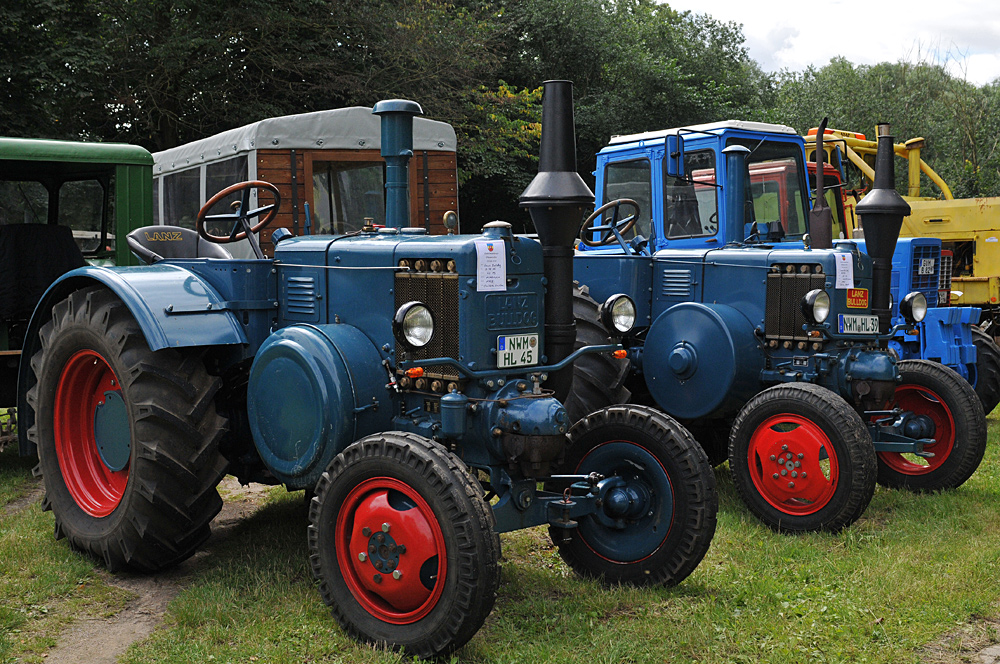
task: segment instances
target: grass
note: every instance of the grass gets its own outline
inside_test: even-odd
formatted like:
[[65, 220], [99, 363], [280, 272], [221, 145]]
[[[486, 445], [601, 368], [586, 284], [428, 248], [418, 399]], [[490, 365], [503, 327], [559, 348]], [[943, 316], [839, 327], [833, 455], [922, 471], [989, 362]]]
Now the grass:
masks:
[[[706, 559], [689, 579], [674, 589], [605, 588], [572, 576], [540, 528], [503, 536], [502, 582], [495, 610], [475, 638], [453, 658], [457, 661], [500, 663], [586, 661], [590, 664], [629, 662], [922, 662], [926, 647], [1000, 612], [1000, 421], [991, 416], [988, 454], [978, 472], [958, 491], [927, 496], [880, 489], [861, 521], [838, 535], [781, 536], [762, 527], [740, 504], [726, 470], [718, 471], [721, 496], [718, 531]], [[400, 662], [400, 656], [360, 645], [342, 635], [319, 597], [308, 571], [302, 495], [271, 492], [263, 508], [237, 525], [194, 575], [190, 586], [171, 602], [162, 628], [128, 650], [122, 661], [136, 664], [167, 661], [262, 662]], [[92, 563], [52, 539], [52, 515], [32, 508], [0, 520], [0, 661], [41, 661], [38, 654], [70, 616], [81, 611], [115, 612], [127, 598], [102, 582]], [[5, 501], [25, 490], [28, 467], [7, 451], [0, 456], [0, 495]]]

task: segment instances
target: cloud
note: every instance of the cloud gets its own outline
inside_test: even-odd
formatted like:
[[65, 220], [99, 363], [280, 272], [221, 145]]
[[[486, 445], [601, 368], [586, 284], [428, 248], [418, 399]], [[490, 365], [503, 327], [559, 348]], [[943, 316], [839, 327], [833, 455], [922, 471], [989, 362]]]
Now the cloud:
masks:
[[780, 25], [774, 27], [766, 33], [762, 39], [756, 36], [747, 37], [747, 46], [750, 53], [761, 65], [766, 70], [775, 70], [787, 66], [786, 57], [792, 50], [794, 41], [800, 34], [800, 30], [796, 27], [789, 25]]
[[970, 83], [982, 85], [1000, 77], [1000, 11], [995, 0], [964, 0], [943, 6], [936, 0], [887, 0], [866, 4], [861, 11], [855, 1], [829, 0], [822, 6], [822, 14], [815, 10], [804, 11], [804, 5], [796, 0], [769, 0], [762, 4], [744, 0], [667, 0], [672, 8], [710, 15], [717, 19], [742, 24], [748, 52], [767, 72], [785, 68], [798, 72], [810, 65], [822, 67], [834, 57], [841, 56], [856, 64], [872, 64], [883, 62], [928, 60], [945, 65], [956, 76], [965, 72]]

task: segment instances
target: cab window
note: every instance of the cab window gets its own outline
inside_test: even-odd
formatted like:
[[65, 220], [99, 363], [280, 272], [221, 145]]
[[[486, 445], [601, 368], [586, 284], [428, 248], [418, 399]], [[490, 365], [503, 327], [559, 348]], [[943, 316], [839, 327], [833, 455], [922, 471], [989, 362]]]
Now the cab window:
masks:
[[48, 192], [40, 182], [32, 181], [0, 181], [0, 225], [27, 223], [45, 224], [48, 220]]
[[70, 226], [74, 238], [84, 256], [114, 252], [114, 234], [102, 237], [105, 222], [105, 204], [107, 199], [103, 185], [96, 179], [64, 182], [59, 190], [58, 212], [60, 225]]
[[712, 149], [684, 152], [684, 177], [678, 178], [666, 176], [664, 180], [664, 220], [665, 234], [667, 238], [694, 237], [700, 236], [713, 235], [718, 231], [718, 202], [716, 182], [716, 164], [715, 155]]
[[805, 188], [805, 173], [801, 147], [796, 143], [743, 138], [729, 138], [727, 145], [742, 145], [751, 150], [748, 161], [753, 199], [754, 221], [761, 224], [780, 221], [786, 236], [800, 236], [808, 232], [807, 217], [808, 206]]
[[[640, 216], [633, 228], [622, 236], [628, 240], [639, 234], [649, 240], [652, 232], [652, 200], [651, 167], [649, 159], [637, 159], [628, 161], [614, 162], [607, 165], [605, 169], [604, 188], [604, 202], [625, 198], [635, 200], [639, 207]], [[602, 225], [612, 222], [613, 210], [609, 210], [594, 225]], [[630, 206], [623, 206], [619, 214], [619, 219], [634, 212]]]
[[313, 166], [313, 211], [315, 228], [313, 232], [317, 234], [341, 234], [359, 230], [364, 226], [366, 218], [381, 220], [385, 218], [384, 169], [382, 162], [326, 162], [314, 161]]

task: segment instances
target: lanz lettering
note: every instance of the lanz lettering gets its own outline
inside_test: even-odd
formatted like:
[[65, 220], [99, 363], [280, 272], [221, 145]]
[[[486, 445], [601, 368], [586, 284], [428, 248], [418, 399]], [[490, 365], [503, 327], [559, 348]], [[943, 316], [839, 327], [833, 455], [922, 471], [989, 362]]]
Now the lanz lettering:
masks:
[[152, 234], [148, 232], [144, 232], [147, 241], [182, 241], [182, 236], [181, 232], [175, 231], [165, 231], [163, 232], [153, 232]]

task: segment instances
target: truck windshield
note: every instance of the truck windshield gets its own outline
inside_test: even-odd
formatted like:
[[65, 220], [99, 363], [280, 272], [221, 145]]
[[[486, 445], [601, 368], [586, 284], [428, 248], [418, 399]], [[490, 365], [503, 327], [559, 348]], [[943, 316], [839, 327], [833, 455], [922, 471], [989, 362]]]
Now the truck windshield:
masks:
[[115, 237], [112, 230], [105, 230], [106, 221], [112, 214], [108, 208], [112, 200], [106, 194], [105, 184], [99, 179], [86, 179], [57, 182], [53, 178], [46, 184], [41, 181], [32, 180], [0, 179], [0, 225], [13, 224], [40, 224], [57, 223], [71, 228], [73, 236], [81, 251], [86, 257], [96, 257], [113, 253]]
[[750, 149], [749, 166], [754, 207], [755, 221], [760, 224], [780, 221], [786, 237], [799, 237], [808, 232], [808, 208], [805, 196], [805, 173], [801, 147], [795, 143], [743, 138], [729, 138], [727, 145], [741, 145]]

